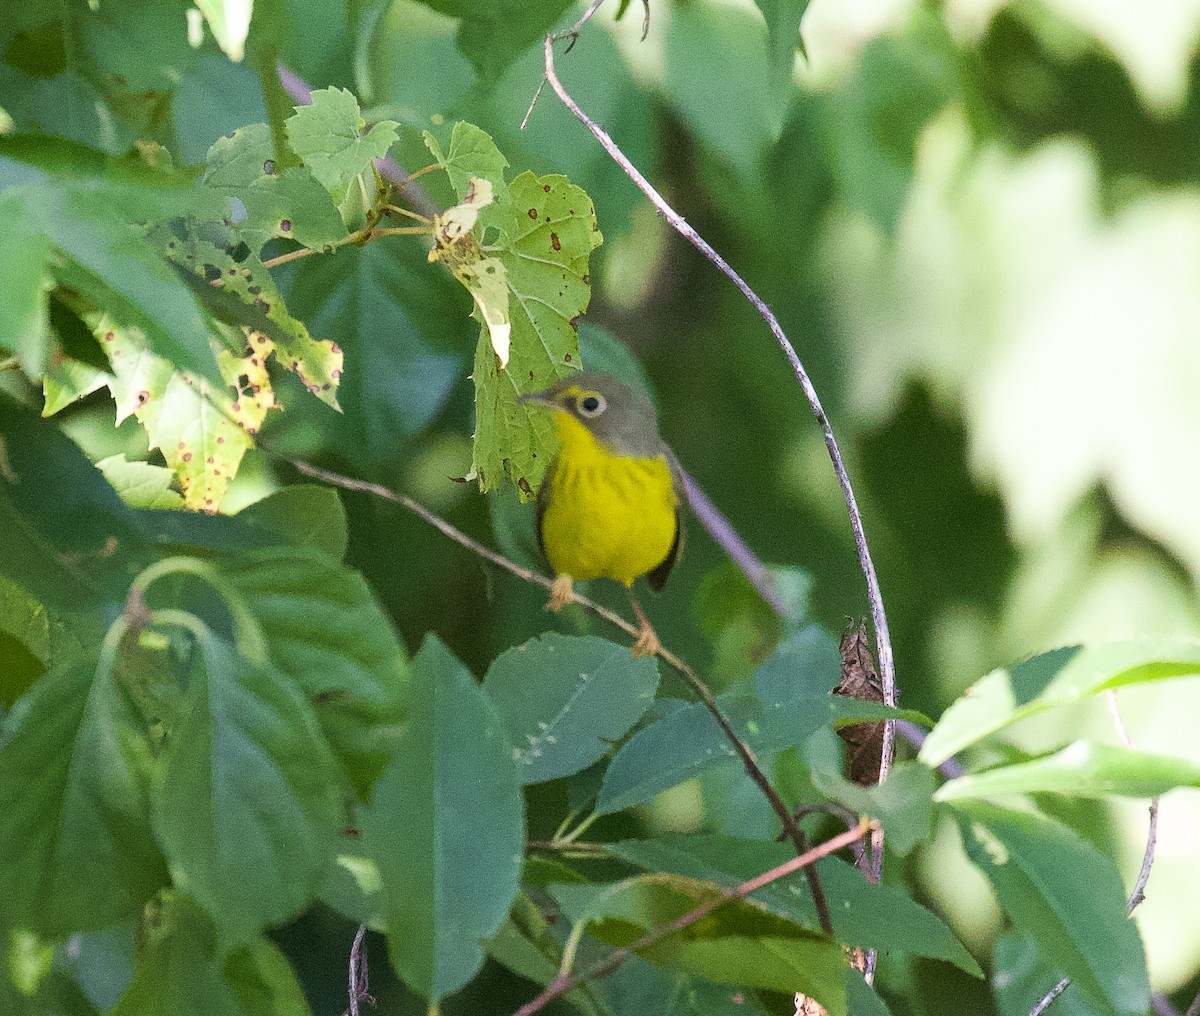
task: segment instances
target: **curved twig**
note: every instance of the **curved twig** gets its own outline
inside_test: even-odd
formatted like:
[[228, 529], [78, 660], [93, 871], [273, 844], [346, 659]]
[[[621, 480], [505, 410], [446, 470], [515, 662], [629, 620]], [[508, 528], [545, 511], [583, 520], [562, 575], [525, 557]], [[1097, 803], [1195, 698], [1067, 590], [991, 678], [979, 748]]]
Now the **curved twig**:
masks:
[[607, 957], [580, 974], [571, 977], [561, 972], [543, 992], [515, 1012], [512, 1016], [531, 1016], [542, 1009], [555, 998], [580, 986], [584, 982], [608, 975], [638, 951], [645, 948], [707, 916], [730, 901], [744, 898], [756, 890], [802, 868], [809, 872], [816, 860], [861, 840], [868, 832], [878, 828], [878, 824], [864, 819], [851, 829], [834, 837], [779, 866], [742, 884], [735, 889], [723, 891], [719, 897], [704, 904], [674, 921], [653, 930], [629, 945], [615, 950]]
[[[505, 557], [475, 540], [412, 498], [376, 483], [360, 480], [321, 468], [304, 461], [282, 457], [302, 473], [345, 489], [369, 493], [401, 505], [416, 514], [448, 537], [482, 558], [524, 580], [550, 590], [554, 584], [550, 579]], [[660, 646], [657, 655], [680, 674], [693, 689], [739, 756], [748, 775], [761, 791], [795, 845], [798, 855], [808, 851], [807, 840], [788, 808], [765, 774], [752, 749], [739, 737], [721, 711], [711, 691], [686, 662], [665, 647]], [[640, 630], [614, 611], [575, 592], [573, 601], [636, 640]], [[815, 868], [805, 868], [821, 926], [827, 933], [833, 931], [828, 905]]]
[[[553, 50], [555, 36], [549, 35], [544, 41], [545, 79], [572, 114], [583, 123], [613, 160], [618, 164], [673, 228], [732, 281], [763, 318], [785, 354], [823, 433], [826, 446], [848, 510], [859, 562], [866, 581], [868, 598], [875, 633], [878, 663], [885, 704], [895, 707], [897, 702], [894, 662], [883, 599], [865, 535], [861, 515], [836, 438], [816, 391], [799, 357], [770, 308], [726, 261], [662, 196], [624, 154], [609, 134], [585, 113], [563, 86], [556, 73]], [[886, 777], [894, 755], [894, 722], [886, 721], [880, 771], [880, 782]], [[877, 881], [881, 875], [882, 857], [882, 829], [873, 835], [872, 876]]]
[[[1159, 798], [1155, 797], [1150, 802], [1147, 840], [1141, 868], [1127, 901], [1127, 917], [1145, 900], [1145, 887], [1148, 881], [1156, 850]], [[1119, 738], [1126, 747], [1132, 750], [1135, 746], [1121, 714], [1114, 689], [1106, 689], [1105, 695], [1112, 719]], [[1031, 1011], [1030, 1016], [1040, 1016], [1070, 984], [1070, 978], [1063, 978]], [[1200, 995], [1196, 999], [1186, 1016], [1200, 1016]]]

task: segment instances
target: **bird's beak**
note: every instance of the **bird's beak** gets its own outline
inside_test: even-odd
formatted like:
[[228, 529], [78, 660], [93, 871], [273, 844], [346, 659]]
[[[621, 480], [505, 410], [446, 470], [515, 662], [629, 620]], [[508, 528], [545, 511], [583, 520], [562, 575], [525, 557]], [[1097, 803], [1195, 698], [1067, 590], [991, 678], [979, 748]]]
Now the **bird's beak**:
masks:
[[518, 403], [552, 407], [556, 405], [554, 398], [546, 391], [541, 392], [529, 393], [518, 397]]

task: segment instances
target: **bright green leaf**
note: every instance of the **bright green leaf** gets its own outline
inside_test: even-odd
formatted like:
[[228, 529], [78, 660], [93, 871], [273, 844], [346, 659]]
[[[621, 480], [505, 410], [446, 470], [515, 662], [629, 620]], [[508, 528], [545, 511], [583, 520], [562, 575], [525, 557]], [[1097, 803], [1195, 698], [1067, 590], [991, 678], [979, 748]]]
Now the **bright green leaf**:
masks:
[[347, 89], [327, 88], [311, 92], [311, 104], [297, 107], [295, 114], [286, 121], [287, 134], [292, 148], [320, 183], [333, 195], [335, 202], [340, 204], [351, 181], [372, 165], [372, 160], [384, 157], [397, 136], [396, 124], [389, 121], [376, 123], [365, 135], [360, 136], [364, 124], [356, 98]]
[[[273, 404], [265, 360], [273, 353], [278, 364], [296, 375], [308, 391], [333, 408], [338, 409], [337, 391], [344, 360], [341, 348], [332, 339], [314, 340], [305, 323], [290, 314], [267, 268], [253, 255], [236, 262], [227, 251], [193, 236], [168, 247], [177, 263], [187, 266], [194, 273], [183, 276], [195, 285], [214, 315], [241, 329], [249, 348], [240, 362], [229, 354], [221, 358], [222, 377], [232, 386], [245, 374], [250, 384], [237, 384], [239, 400], [248, 409], [245, 413], [233, 406], [233, 413], [244, 427], [258, 427], [248, 413], [249, 404], [263, 391], [262, 406], [255, 416], [258, 420]], [[218, 289], [209, 284], [204, 272], [215, 272], [225, 283]], [[236, 339], [227, 344], [236, 347]]]
[[1149, 1003], [1149, 988], [1142, 945], [1135, 923], [1127, 919], [1123, 885], [1113, 861], [1067, 827], [1042, 815], [999, 808], [982, 802], [961, 802], [953, 806], [969, 857], [992, 884], [999, 901], [1017, 928], [1028, 933], [1072, 980], [1072, 984], [1104, 1012], [1132, 1016], [1145, 1013]]
[[978, 681], [947, 709], [921, 748], [920, 759], [932, 768], [984, 737], [1018, 721], [1060, 706], [1072, 704], [1105, 690], [1131, 684], [1162, 680], [1200, 673], [1200, 641], [1158, 638], [1083, 647], [1075, 646], [1057, 649], [992, 673]]
[[183, 497], [172, 486], [174, 475], [170, 469], [141, 461], [127, 461], [123, 452], [96, 462], [96, 466], [113, 486], [126, 504], [136, 508], [156, 508], [171, 509], [184, 507]]
[[933, 797], [937, 802], [1010, 794], [1046, 792], [1101, 798], [1113, 796], [1154, 797], [1178, 786], [1200, 787], [1200, 765], [1183, 758], [1153, 754], [1095, 742], [1078, 741], [1054, 754], [1027, 762], [1004, 766], [962, 776], [943, 785]]
[[430, 636], [413, 663], [413, 711], [360, 823], [364, 851], [375, 861], [382, 879], [390, 958], [394, 968], [413, 990], [434, 1001], [465, 985], [474, 975], [484, 960], [483, 941], [498, 931], [517, 893], [524, 842], [524, 817], [517, 769], [500, 717], [472, 676], [434, 636]]
[[546, 388], [575, 369], [579, 360], [578, 340], [571, 322], [586, 309], [590, 296], [587, 257], [601, 241], [591, 200], [582, 190], [560, 176], [537, 177], [525, 172], [509, 184], [511, 207], [502, 224], [495, 255], [505, 267], [511, 323], [511, 358], [506, 368], [500, 371], [485, 327], [482, 331], [475, 355], [476, 421], [473, 470], [485, 492], [498, 484], [505, 469], [526, 495], [536, 488], [557, 444], [550, 414], [516, 402], [520, 395]]
[[498, 657], [489, 669], [483, 684], [505, 723], [523, 784], [537, 783], [579, 772], [600, 758], [631, 728], [653, 702], [659, 675], [654, 658], [633, 659], [626, 647], [595, 636], [573, 637], [549, 632]]
[[[151, 766], [150, 745], [121, 687], [110, 674], [95, 675], [95, 659], [47, 673], [18, 701], [0, 729], [0, 894], [5, 899], [5, 917], [51, 938], [100, 928], [138, 914], [147, 900], [166, 882], [166, 870], [150, 832], [147, 783]], [[87, 892], [80, 891], [79, 875], [86, 870], [91, 881]]]
[[27, 373], [36, 377], [44, 371], [47, 357], [46, 328], [46, 264], [50, 255], [50, 244], [44, 233], [36, 227], [35, 219], [19, 195], [0, 193], [0, 219], [6, 226], [0, 233], [0, 276], [6, 281], [0, 289], [0, 346], [18, 355]]
[[508, 187], [504, 178], [504, 171], [510, 164], [496, 146], [491, 136], [471, 123], [460, 121], [453, 125], [449, 153], [444, 153], [433, 134], [427, 131], [423, 135], [425, 144], [447, 175], [459, 201], [465, 200], [470, 187], [470, 181], [473, 176], [488, 181], [492, 186], [496, 202], [504, 206], [508, 201]]
[[172, 732], [161, 757], [161, 775], [154, 789], [152, 820], [177, 885], [195, 897], [216, 920], [223, 948], [250, 943], [263, 926], [277, 923], [297, 913], [315, 891], [342, 815], [337, 768], [309, 702], [293, 681], [272, 667], [251, 663], [220, 638], [208, 632], [198, 642], [203, 657], [193, 669], [187, 693], [187, 711]]
[[81, 400], [91, 393], [103, 387], [110, 379], [107, 372], [72, 359], [57, 358], [47, 365], [43, 381], [44, 405], [42, 414], [48, 417]]

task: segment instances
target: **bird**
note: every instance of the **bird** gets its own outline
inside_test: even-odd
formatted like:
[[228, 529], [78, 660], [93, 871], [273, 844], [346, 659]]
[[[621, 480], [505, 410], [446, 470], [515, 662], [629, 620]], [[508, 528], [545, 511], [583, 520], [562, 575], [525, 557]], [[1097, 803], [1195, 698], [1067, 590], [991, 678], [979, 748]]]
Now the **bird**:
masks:
[[633, 656], [656, 656], [662, 646], [631, 590], [635, 580], [645, 574], [652, 590], [661, 591], [680, 553], [683, 540], [682, 509], [682, 470], [674, 453], [659, 435], [656, 411], [648, 396], [604, 372], [582, 369], [543, 391], [522, 395], [520, 402], [553, 411], [560, 447], [537, 490], [536, 525], [539, 546], [555, 575], [546, 609], [556, 611], [574, 600], [573, 582], [602, 578], [614, 579], [630, 590], [630, 600], [640, 625]]

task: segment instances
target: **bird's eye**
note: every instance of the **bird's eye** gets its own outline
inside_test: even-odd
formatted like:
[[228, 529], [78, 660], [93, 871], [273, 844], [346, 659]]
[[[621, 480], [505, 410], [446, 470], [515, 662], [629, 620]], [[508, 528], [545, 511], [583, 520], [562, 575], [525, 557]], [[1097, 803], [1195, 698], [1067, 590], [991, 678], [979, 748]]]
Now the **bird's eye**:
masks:
[[577, 401], [577, 408], [581, 416], [593, 418], [598, 416], [606, 410], [606, 402], [603, 396], [594, 392], [589, 392], [582, 395]]

